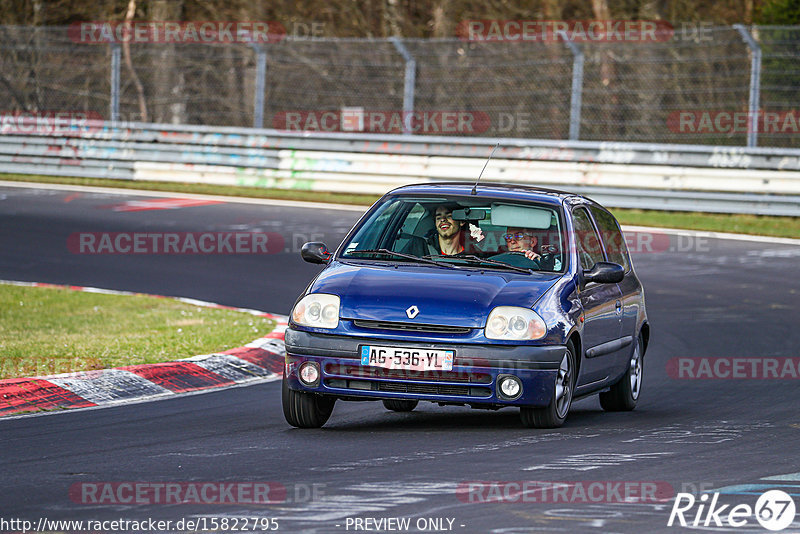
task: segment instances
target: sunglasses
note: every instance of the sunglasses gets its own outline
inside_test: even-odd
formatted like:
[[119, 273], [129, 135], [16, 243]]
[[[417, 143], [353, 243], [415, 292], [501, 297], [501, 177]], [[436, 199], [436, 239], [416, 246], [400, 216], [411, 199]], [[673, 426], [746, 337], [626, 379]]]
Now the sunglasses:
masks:
[[502, 237], [507, 241], [511, 240], [512, 239], [519, 240], [525, 237], [529, 237], [529, 234], [521, 233], [508, 233], [503, 235]]

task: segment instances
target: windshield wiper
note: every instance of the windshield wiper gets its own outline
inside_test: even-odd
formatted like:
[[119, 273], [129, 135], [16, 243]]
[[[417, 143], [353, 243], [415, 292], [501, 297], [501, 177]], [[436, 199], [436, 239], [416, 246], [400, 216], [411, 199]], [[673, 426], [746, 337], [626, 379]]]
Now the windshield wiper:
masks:
[[[456, 259], [464, 259], [471, 260], [478, 263], [485, 264], [494, 265], [500, 267], [530, 274], [533, 270], [529, 268], [520, 267], [508, 264], [503, 262], [479, 257], [475, 255], [454, 255], [453, 258]], [[425, 256], [426, 258], [429, 256]]]
[[355, 250], [344, 253], [348, 256], [358, 253], [370, 254], [374, 254], [378, 253], [408, 259], [417, 262], [430, 264], [438, 266], [444, 266], [455, 269], [460, 268], [452, 264], [434, 260], [429, 257], [421, 257], [409, 254], [398, 252], [383, 248], [379, 249]]

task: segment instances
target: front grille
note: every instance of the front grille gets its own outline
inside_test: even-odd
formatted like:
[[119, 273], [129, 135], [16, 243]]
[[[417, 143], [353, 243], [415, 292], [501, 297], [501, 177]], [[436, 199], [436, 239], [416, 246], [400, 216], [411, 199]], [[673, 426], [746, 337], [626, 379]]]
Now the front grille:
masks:
[[398, 322], [363, 320], [352, 320], [355, 327], [373, 330], [389, 330], [410, 331], [424, 333], [464, 334], [469, 333], [472, 329], [468, 327], [460, 327], [441, 325], [422, 324]]
[[483, 373], [471, 373], [447, 371], [417, 371], [393, 370], [376, 367], [330, 364], [326, 364], [325, 373], [329, 375], [343, 375], [361, 378], [374, 378], [407, 380], [459, 382], [479, 384], [490, 384], [492, 380], [491, 375]]
[[325, 379], [325, 384], [332, 388], [349, 389], [366, 391], [423, 394], [487, 398], [491, 396], [491, 389], [487, 387], [461, 386], [433, 384], [389, 382], [362, 380]]

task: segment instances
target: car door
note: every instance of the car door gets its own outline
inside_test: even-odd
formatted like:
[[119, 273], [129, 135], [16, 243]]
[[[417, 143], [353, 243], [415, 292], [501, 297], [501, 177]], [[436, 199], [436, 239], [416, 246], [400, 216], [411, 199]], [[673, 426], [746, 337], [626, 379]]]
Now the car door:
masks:
[[[579, 292], [579, 297], [583, 312], [584, 323], [582, 341], [585, 357], [581, 365], [581, 372], [578, 386], [584, 386], [601, 381], [610, 376], [615, 366], [618, 349], [613, 347], [619, 339], [621, 331], [621, 292], [617, 284], [587, 282]], [[588, 270], [597, 262], [606, 260], [601, 241], [587, 209], [583, 207], [575, 207], [572, 212], [575, 248], [578, 260], [578, 268]]]
[[621, 317], [622, 327], [621, 334], [623, 338], [636, 336], [637, 321], [642, 303], [642, 287], [633, 270], [624, 237], [617, 221], [608, 211], [597, 206], [591, 206], [591, 211], [599, 230], [608, 261], [622, 265], [625, 270], [625, 277], [618, 285], [622, 295], [622, 304]]

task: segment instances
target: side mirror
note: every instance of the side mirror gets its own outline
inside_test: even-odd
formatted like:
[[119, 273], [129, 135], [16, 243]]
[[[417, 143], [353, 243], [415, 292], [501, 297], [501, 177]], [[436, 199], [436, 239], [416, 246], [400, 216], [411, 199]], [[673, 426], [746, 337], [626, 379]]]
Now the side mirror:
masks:
[[331, 254], [325, 244], [320, 242], [308, 242], [303, 245], [301, 249], [301, 256], [306, 262], [319, 264], [323, 264], [327, 263], [331, 256]]
[[585, 282], [606, 283], [618, 283], [623, 280], [625, 273], [624, 268], [618, 264], [610, 262], [598, 262], [589, 270], [584, 270], [583, 273]]

